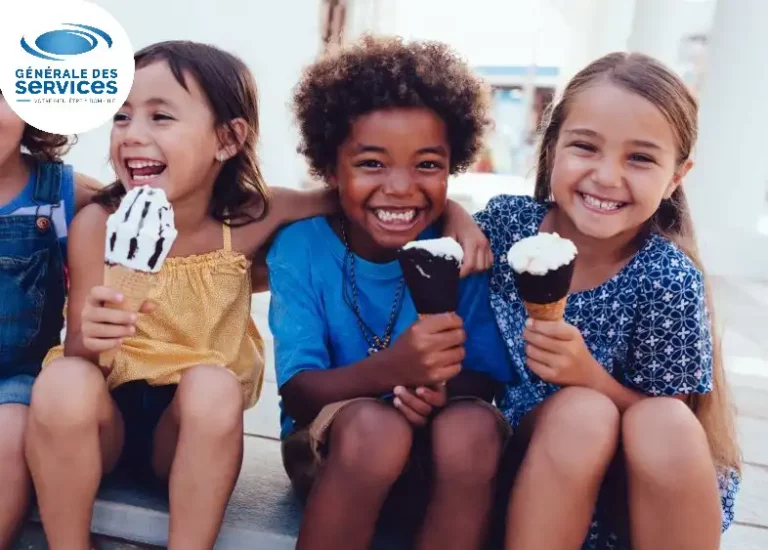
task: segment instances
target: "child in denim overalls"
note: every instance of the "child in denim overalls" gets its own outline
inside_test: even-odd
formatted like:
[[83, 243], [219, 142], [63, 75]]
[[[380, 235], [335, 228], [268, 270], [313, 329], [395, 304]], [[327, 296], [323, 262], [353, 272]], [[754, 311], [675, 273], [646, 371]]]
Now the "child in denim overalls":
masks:
[[89, 182], [59, 160], [70, 144], [68, 137], [43, 133], [27, 125], [12, 112], [0, 93], [0, 295], [0, 435], [0, 550], [8, 547], [26, 512], [31, 486], [23, 450], [23, 438], [32, 386], [46, 352], [59, 341], [63, 323], [62, 311], [66, 294], [65, 272], [67, 228], [77, 208], [88, 201], [95, 182]]

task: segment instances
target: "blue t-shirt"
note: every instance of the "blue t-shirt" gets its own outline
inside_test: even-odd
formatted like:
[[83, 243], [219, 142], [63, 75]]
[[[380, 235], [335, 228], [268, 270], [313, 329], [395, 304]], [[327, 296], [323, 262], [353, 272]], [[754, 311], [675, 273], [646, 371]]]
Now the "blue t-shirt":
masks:
[[[269, 320], [274, 337], [277, 383], [280, 388], [298, 373], [306, 370], [345, 367], [367, 358], [368, 344], [351, 309], [345, 301], [342, 280], [342, 266], [346, 250], [324, 217], [296, 222], [279, 232], [267, 257], [271, 296]], [[501, 382], [510, 382], [513, 378], [509, 357], [495, 321], [489, 300], [489, 274], [469, 276], [461, 282], [457, 314], [462, 317], [467, 338], [464, 368], [482, 372]], [[390, 317], [394, 299], [402, 274], [398, 261], [377, 265], [356, 256], [355, 271], [361, 316], [374, 333], [380, 335], [384, 333]], [[418, 319], [410, 294], [406, 291], [393, 331], [394, 339]], [[283, 412], [281, 419], [283, 438], [295, 428], [293, 420]], [[439, 236], [435, 227], [427, 230], [420, 238], [431, 238]]]
[[[564, 320], [579, 329], [591, 354], [613, 377], [626, 386], [650, 396], [671, 396], [709, 393], [713, 386], [713, 347], [702, 273], [679, 247], [659, 234], [652, 234], [626, 266], [606, 282], [592, 289], [571, 294], [567, 301]], [[560, 388], [543, 381], [526, 366], [525, 343], [522, 336], [527, 315], [517, 290], [507, 254], [512, 245], [522, 239], [536, 234], [550, 206], [526, 196], [499, 196], [492, 199], [484, 210], [475, 214], [475, 219], [489, 238], [495, 261], [491, 281], [491, 304], [512, 358], [513, 367], [523, 382], [507, 386], [495, 400], [513, 426], [517, 426], [524, 416]], [[723, 512], [723, 530], [733, 521], [733, 504], [740, 478], [733, 469], [721, 469], [718, 474]], [[595, 520], [585, 549], [602, 548], [613, 534], [606, 531], [602, 522]], [[613, 540], [614, 548], [623, 549], [625, 545]]]

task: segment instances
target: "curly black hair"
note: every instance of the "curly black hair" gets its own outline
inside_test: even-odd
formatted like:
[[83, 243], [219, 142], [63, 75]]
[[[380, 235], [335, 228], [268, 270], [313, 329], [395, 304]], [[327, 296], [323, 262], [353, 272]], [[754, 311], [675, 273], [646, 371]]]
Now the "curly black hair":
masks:
[[401, 107], [426, 107], [433, 110], [445, 122], [451, 151], [449, 171], [453, 175], [470, 167], [481, 147], [485, 130], [490, 123], [488, 90], [484, 83], [455, 52], [444, 43], [429, 41], [406, 42], [398, 37], [367, 37], [323, 57], [306, 69], [294, 93], [293, 108], [301, 133], [300, 151], [309, 161], [311, 174], [323, 178], [334, 169], [339, 147], [348, 136], [352, 124], [357, 117], [381, 109]]

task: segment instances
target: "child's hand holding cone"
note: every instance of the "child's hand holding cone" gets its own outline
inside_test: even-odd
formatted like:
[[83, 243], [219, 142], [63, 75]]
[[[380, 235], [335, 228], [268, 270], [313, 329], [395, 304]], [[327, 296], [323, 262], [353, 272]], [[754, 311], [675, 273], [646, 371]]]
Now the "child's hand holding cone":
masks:
[[[121, 338], [132, 335], [135, 331], [134, 325], [138, 313], [142, 312], [156, 277], [177, 237], [173, 209], [162, 189], [142, 186], [131, 189], [123, 198], [118, 209], [108, 217], [105, 247], [104, 280], [102, 289], [107, 289], [101, 294], [106, 297], [99, 301], [102, 306], [94, 309], [105, 323], [109, 324], [108, 317], [114, 320], [116, 327], [109, 331], [104, 325], [100, 330], [111, 342], [91, 342], [98, 347], [110, 345], [101, 354], [99, 362], [102, 367], [110, 367], [121, 343]], [[105, 310], [114, 311], [108, 315]]]
[[528, 319], [523, 335], [526, 345], [527, 366], [544, 381], [561, 386], [581, 386], [597, 389], [608, 374], [605, 370], [593, 357], [587, 348], [579, 329], [563, 321], [545, 321]]
[[[86, 298], [81, 320], [83, 345], [89, 351], [101, 354], [102, 359], [106, 356], [113, 356], [125, 338], [132, 336], [135, 332], [135, 325], [139, 314], [151, 312], [157, 306], [151, 301], [144, 301], [135, 308], [127, 308], [125, 296], [120, 292], [106, 286], [93, 287]], [[111, 363], [111, 357], [109, 361], [100, 360], [101, 367], [109, 367]]]
[[464, 322], [454, 313], [447, 313], [430, 316], [415, 323], [400, 335], [388, 350], [391, 378], [394, 386], [398, 385], [413, 388], [440, 384], [456, 376], [460, 372], [465, 353], [463, 345], [466, 337], [462, 327]]

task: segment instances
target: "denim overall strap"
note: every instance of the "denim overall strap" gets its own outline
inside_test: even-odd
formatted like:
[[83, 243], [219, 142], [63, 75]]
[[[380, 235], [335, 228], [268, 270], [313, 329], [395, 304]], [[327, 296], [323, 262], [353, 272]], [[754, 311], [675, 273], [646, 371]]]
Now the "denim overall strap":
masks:
[[42, 360], [50, 348], [59, 343], [63, 322], [63, 312], [66, 290], [62, 250], [53, 220], [54, 210], [62, 207], [62, 183], [67, 167], [59, 163], [38, 163], [33, 201], [34, 213], [21, 213], [0, 217], [0, 291], [5, 297], [0, 303], [0, 378], [24, 374], [35, 376], [39, 372]]
[[34, 192], [34, 199], [36, 203], [57, 204], [61, 199], [61, 189], [64, 170], [68, 168], [64, 166], [62, 162], [52, 162], [48, 163], [40, 163], [38, 166], [35, 191]]

